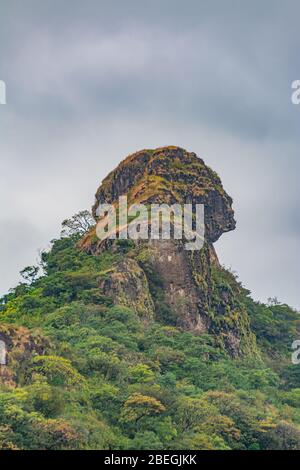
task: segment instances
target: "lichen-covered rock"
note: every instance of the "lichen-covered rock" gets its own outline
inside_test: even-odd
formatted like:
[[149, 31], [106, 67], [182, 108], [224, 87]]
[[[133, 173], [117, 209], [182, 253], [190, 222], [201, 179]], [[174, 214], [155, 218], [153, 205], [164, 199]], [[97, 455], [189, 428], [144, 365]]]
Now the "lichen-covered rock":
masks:
[[[156, 309], [159, 310], [161, 301], [170, 308], [170, 314], [174, 313], [176, 319], [175, 324], [180, 327], [200, 333], [207, 331], [207, 320], [205, 315], [199, 315], [202, 300], [200, 295], [198, 287], [195, 283], [193, 277], [192, 266], [189, 260], [189, 253], [184, 248], [181, 242], [173, 240], [153, 240], [148, 243], [143, 245], [143, 256], [138, 256], [138, 260], [145, 271], [150, 281], [156, 278], [156, 288], [161, 290], [156, 303]], [[158, 296], [153, 291], [153, 298]]]
[[124, 258], [121, 262], [117, 263], [109, 274], [103, 279], [101, 279], [99, 287], [107, 297], [111, 297], [115, 304], [123, 305], [128, 307], [135, 311], [139, 317], [145, 320], [149, 320], [154, 318], [154, 304], [150, 293], [146, 275], [137, 262], [129, 258]]
[[[139, 316], [164, 321], [199, 334], [206, 332], [213, 333], [231, 355], [236, 356], [256, 350], [255, 339], [250, 332], [248, 316], [245, 308], [236, 301], [235, 293], [238, 297], [238, 287], [232, 290], [227, 302], [223, 297], [229, 294], [222, 291], [222, 286], [217, 287], [212, 274], [213, 269], [221, 270], [213, 244], [225, 232], [233, 230], [236, 224], [232, 207], [232, 199], [225, 191], [218, 175], [193, 153], [177, 147], [166, 147], [153, 150], [142, 150], [128, 157], [104, 179], [96, 194], [96, 201], [93, 207], [93, 214], [96, 220], [98, 204], [109, 203], [117, 207], [119, 196], [127, 195], [129, 205], [141, 203], [145, 204], [158, 203], [175, 204], [203, 204], [205, 208], [205, 243], [201, 250], [190, 251], [184, 250], [182, 240], [139, 241], [123, 260], [100, 285], [106, 295], [111, 295], [116, 302], [133, 308]], [[94, 228], [78, 243], [81, 249], [96, 255], [105, 249], [117, 249], [113, 240], [100, 241], [96, 236]]]
[[39, 333], [33, 332], [24, 327], [18, 327], [11, 325], [4, 324], [0, 326], [0, 340], [5, 344], [6, 354], [5, 364], [0, 365], [0, 384], [3, 383], [9, 385], [14, 386], [16, 382], [16, 377], [25, 366], [27, 362], [32, 356], [45, 354], [45, 350], [49, 346], [49, 342], [41, 335]]

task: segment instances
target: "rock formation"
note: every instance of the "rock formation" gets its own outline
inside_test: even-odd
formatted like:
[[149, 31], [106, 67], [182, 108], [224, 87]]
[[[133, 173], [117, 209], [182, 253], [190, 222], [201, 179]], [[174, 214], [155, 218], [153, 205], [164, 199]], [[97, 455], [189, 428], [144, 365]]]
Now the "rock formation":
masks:
[[49, 342], [43, 337], [38, 334], [32, 332], [24, 327], [18, 327], [4, 324], [0, 326], [0, 343], [5, 345], [5, 363], [0, 364], [0, 384], [3, 383], [14, 386], [15, 384], [15, 376], [19, 374], [22, 369], [25, 369], [27, 362], [34, 355], [43, 355], [45, 351], [45, 348], [49, 346]]
[[[255, 340], [250, 331], [247, 313], [238, 300], [241, 287], [233, 278], [231, 290], [222, 291], [221, 268], [213, 245], [223, 233], [234, 230], [236, 224], [232, 207], [232, 199], [225, 191], [218, 175], [206, 165], [202, 159], [184, 149], [172, 146], [150, 150], [143, 150], [129, 156], [113, 171], [104, 179], [96, 194], [96, 201], [93, 207], [93, 214], [96, 220], [98, 204], [109, 203], [117, 206], [119, 196], [127, 195], [129, 205], [140, 203], [147, 204], [156, 203], [205, 204], [205, 242], [201, 251], [186, 251], [181, 240], [152, 240], [135, 242], [122, 261], [114, 266], [110, 274], [99, 286], [105, 294], [111, 295], [116, 303], [126, 305], [134, 309], [139, 316], [148, 320], [162, 320], [198, 334], [213, 332], [215, 336], [234, 357], [255, 349]], [[81, 249], [95, 255], [106, 249], [119, 250], [122, 245], [119, 240], [106, 242], [97, 239], [94, 227], [79, 243]], [[220, 273], [214, 277], [214, 272]]]

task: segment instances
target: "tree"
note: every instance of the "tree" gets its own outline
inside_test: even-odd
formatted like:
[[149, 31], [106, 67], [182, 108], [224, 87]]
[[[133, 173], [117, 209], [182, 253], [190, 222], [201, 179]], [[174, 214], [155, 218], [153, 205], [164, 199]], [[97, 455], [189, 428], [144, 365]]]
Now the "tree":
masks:
[[20, 274], [23, 278], [28, 284], [31, 284], [37, 279], [39, 271], [39, 267], [33, 266], [27, 266], [29, 267], [25, 267], [20, 273]]
[[155, 415], [160, 414], [165, 411], [165, 407], [160, 401], [153, 397], [143, 395], [138, 393], [132, 394], [125, 403], [123, 408], [121, 417], [123, 422], [133, 422], [137, 423], [140, 419], [146, 416], [151, 416]]
[[267, 300], [268, 305], [271, 306], [275, 306], [280, 305], [280, 302], [276, 296], [274, 297], [269, 297]]
[[33, 372], [36, 372], [47, 377], [48, 381], [51, 385], [60, 386], [64, 385], [69, 386], [83, 385], [84, 381], [83, 377], [73, 368], [70, 361], [62, 357], [54, 356], [35, 356], [32, 360], [32, 368]]
[[86, 210], [83, 210], [73, 216], [69, 219], [64, 220], [62, 223], [62, 233], [61, 231], [62, 236], [83, 236], [95, 223], [95, 222], [90, 212]]
[[155, 374], [153, 372], [150, 368], [150, 367], [145, 364], [140, 364], [130, 367], [129, 372], [129, 377], [132, 382], [141, 383], [149, 383], [154, 382], [155, 378]]
[[298, 428], [292, 424], [288, 423], [289, 422], [281, 421], [275, 429], [271, 431], [269, 436], [269, 441], [266, 446], [268, 449], [277, 450], [299, 450], [300, 446], [300, 432]]

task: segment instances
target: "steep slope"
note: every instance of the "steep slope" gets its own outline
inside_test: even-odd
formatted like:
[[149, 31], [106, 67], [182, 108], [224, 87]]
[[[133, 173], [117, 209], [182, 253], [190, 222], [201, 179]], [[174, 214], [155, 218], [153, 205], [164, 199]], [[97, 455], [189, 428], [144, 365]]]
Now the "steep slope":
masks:
[[194, 155], [174, 147], [150, 151], [143, 151], [127, 158], [103, 183], [98, 191], [94, 212], [101, 201], [117, 203], [119, 194], [135, 195], [132, 201], [185, 201], [187, 187], [193, 201], [203, 201], [207, 207], [206, 217], [207, 237], [202, 250], [193, 252], [185, 251], [180, 240], [148, 241], [117, 240], [101, 242], [95, 235], [95, 227], [82, 238], [82, 212], [74, 216], [76, 230], [51, 242], [51, 249], [41, 254], [42, 274], [36, 277], [37, 267], [26, 267], [25, 280], [0, 299], [0, 449], [60, 449], [155, 450], [300, 449], [300, 366], [291, 363], [291, 343], [299, 337], [299, 314], [288, 306], [276, 302], [266, 305], [254, 302], [233, 273], [220, 266], [213, 245], [218, 236], [235, 227], [231, 199], [225, 192], [217, 175]]

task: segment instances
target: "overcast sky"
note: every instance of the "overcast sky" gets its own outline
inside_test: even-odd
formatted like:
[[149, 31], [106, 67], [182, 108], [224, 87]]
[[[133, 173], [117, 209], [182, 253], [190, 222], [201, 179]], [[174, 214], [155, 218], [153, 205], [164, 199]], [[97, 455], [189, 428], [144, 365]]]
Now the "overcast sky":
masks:
[[254, 298], [262, 301], [275, 296], [299, 309], [299, 281], [300, 277], [299, 244], [300, 106], [291, 104], [291, 82], [300, 78], [300, 1], [266, 0], [185, 0], [63, 0], [0, 0], [0, 78], [7, 84], [7, 105], [0, 106], [0, 295], [19, 282], [18, 271], [37, 262], [38, 250], [47, 248], [51, 239], [59, 236], [61, 220], [93, 204], [95, 192], [101, 181], [126, 155], [142, 148], [153, 148], [166, 145], [178, 145], [196, 153], [221, 176], [226, 191], [233, 197], [238, 229], [221, 237], [216, 246], [221, 262], [237, 271], [244, 285], [251, 289]]

